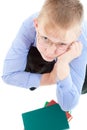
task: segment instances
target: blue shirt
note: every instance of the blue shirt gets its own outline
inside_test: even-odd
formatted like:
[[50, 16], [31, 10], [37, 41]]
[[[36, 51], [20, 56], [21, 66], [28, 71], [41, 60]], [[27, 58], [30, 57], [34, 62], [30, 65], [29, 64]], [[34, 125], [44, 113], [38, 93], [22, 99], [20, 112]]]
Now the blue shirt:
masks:
[[[27, 72], [24, 71], [26, 66], [27, 59], [27, 55], [31, 45], [36, 46], [36, 33], [35, 28], [33, 23], [33, 19], [39, 14], [34, 14], [24, 21], [16, 37], [13, 42], [11, 47], [8, 52], [4, 62], [3, 74], [2, 78], [6, 83], [17, 86], [26, 88], [35, 87], [39, 87], [42, 74], [39, 74]], [[87, 60], [87, 23], [84, 21], [83, 20], [82, 27], [82, 32], [80, 36], [77, 40], [79, 40], [82, 42], [83, 46], [82, 54], [77, 58], [73, 60], [70, 64], [70, 73], [67, 78], [66, 78], [63, 80], [57, 82], [56, 85], [56, 92], [58, 100], [58, 102], [63, 110], [67, 111], [73, 108], [78, 102], [79, 98], [81, 94], [82, 87], [84, 82], [86, 68]]]

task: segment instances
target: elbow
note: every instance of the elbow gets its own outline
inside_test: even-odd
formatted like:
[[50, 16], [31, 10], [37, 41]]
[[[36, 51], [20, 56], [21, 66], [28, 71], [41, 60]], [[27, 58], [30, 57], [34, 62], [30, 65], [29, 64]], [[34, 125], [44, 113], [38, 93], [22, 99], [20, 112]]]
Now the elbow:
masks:
[[60, 104], [61, 109], [64, 111], [70, 111], [74, 108], [76, 108], [74, 107], [78, 104], [78, 100], [76, 103], [75, 101], [73, 105], [73, 103], [68, 103], [68, 105], [66, 105], [64, 104], [65, 105]]
[[2, 78], [3, 82], [7, 83], [5, 84], [10, 84], [9, 76], [10, 77], [9, 75], [3, 75]]
[[76, 107], [79, 101], [79, 97], [75, 96], [71, 101], [69, 100], [65, 101], [65, 99], [62, 103], [60, 102], [59, 104], [60, 106], [63, 111], [69, 111]]
[[63, 111], [69, 111], [76, 107], [79, 101], [80, 95], [79, 90], [78, 92], [76, 88], [75, 90], [73, 90], [66, 92], [63, 93], [62, 91], [56, 91], [57, 93], [57, 99], [60, 106]]

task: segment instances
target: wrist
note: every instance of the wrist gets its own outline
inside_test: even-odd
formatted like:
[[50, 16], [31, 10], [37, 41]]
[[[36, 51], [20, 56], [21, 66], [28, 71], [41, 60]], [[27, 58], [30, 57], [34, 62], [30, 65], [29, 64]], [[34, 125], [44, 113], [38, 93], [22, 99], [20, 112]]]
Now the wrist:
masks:
[[50, 73], [45, 73], [47, 74], [43, 74], [41, 79], [40, 84], [41, 86], [45, 85], [49, 85], [54, 84], [56, 83], [55, 76], [54, 76]]
[[63, 80], [68, 76], [70, 72], [70, 68], [68, 63], [59, 62], [57, 68], [57, 79], [59, 80]]

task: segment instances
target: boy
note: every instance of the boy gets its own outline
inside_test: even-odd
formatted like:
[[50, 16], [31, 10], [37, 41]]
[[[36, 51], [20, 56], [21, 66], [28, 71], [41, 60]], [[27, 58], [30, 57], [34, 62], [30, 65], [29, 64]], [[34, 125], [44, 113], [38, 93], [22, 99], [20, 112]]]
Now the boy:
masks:
[[[81, 3], [77, 0], [46, 0], [40, 12], [30, 17], [24, 22], [17, 35], [6, 57], [4, 64], [4, 69], [2, 79], [7, 83], [18, 86], [27, 88], [36, 87], [47, 85], [56, 84], [57, 88], [56, 92], [57, 92], [58, 103], [59, 103], [61, 107], [64, 111], [68, 111], [72, 109], [78, 102], [81, 92], [84, 81], [87, 61], [87, 38], [86, 40], [87, 34], [87, 26], [83, 20], [83, 7]], [[45, 71], [43, 71], [39, 72], [40, 69], [43, 69], [43, 65], [38, 60], [39, 57], [43, 62], [47, 64], [51, 64], [51, 68], [48, 72], [47, 70], [49, 67], [47, 66]], [[32, 66], [34, 66], [33, 68], [32, 70]], [[31, 55], [30, 57], [28, 56]]]

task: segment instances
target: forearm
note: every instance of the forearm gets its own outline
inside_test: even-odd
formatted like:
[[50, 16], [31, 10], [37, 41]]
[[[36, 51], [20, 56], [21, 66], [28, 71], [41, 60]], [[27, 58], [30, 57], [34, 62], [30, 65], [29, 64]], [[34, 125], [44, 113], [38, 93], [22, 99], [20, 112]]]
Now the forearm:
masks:
[[72, 79], [70, 75], [70, 73], [65, 79], [56, 81], [54, 78], [52, 80], [52, 76], [50, 79], [48, 75], [50, 74], [46, 74], [41, 77], [45, 77], [41, 79], [44, 79], [41, 81], [44, 81], [39, 83], [42, 85], [47, 85], [56, 84], [57, 86], [56, 95], [57, 93], [57, 99], [60, 106], [64, 111], [68, 111], [74, 108], [77, 104], [79, 100], [80, 94], [80, 93], [77, 88], [77, 86], [75, 86], [75, 85], [72, 81]]
[[56, 76], [51, 74], [52, 73], [45, 73], [47, 74], [43, 74], [41, 78], [40, 85], [41, 86], [49, 85], [56, 84]]
[[56, 84], [58, 80], [63, 80], [64, 79], [69, 75], [70, 71], [69, 65], [62, 62], [57, 62], [59, 63], [55, 64], [53, 70], [49, 73], [43, 74], [41, 78], [40, 84], [41, 86], [46, 85]]
[[56, 70], [57, 72], [56, 71], [57, 75], [57, 82], [59, 80], [63, 80], [68, 76], [70, 72], [70, 68], [69, 64], [65, 62], [65, 63], [61, 61], [58, 61]]
[[4, 74], [2, 77], [2, 78], [7, 84], [14, 85], [20, 87], [26, 88], [37, 87], [35, 88], [39, 87], [40, 84], [41, 74], [34, 74], [27, 72], [14, 72], [10, 74]]
[[63, 110], [66, 111], [68, 111], [74, 108], [77, 104], [79, 100], [80, 94], [80, 93], [75, 85], [72, 81], [70, 74], [67, 78], [61, 81], [58, 81], [57, 86], [57, 90], [56, 90], [58, 102]]

